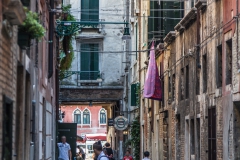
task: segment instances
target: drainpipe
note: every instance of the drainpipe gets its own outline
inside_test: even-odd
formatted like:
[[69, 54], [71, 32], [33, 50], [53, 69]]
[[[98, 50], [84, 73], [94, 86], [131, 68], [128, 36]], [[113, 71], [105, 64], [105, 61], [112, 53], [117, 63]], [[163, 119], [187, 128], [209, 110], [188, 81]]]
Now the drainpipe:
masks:
[[[49, 40], [48, 38], [49, 43], [48, 54], [49, 52], [48, 61], [48, 79], [50, 79], [52, 77], [53, 73], [53, 40], [54, 24], [54, 12], [49, 12]], [[51, 9], [54, 9], [54, 0], [50, 0], [50, 5]]]

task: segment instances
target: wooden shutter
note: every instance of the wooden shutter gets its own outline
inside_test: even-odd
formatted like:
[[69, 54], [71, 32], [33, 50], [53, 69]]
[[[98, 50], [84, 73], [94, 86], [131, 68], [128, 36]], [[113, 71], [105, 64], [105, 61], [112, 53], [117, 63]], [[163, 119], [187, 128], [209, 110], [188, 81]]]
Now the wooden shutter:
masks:
[[98, 21], [99, 19], [99, 0], [89, 0], [89, 7], [90, 11], [89, 14], [90, 12], [89, 19], [92, 21]]
[[92, 79], [96, 80], [98, 76], [99, 66], [99, 58], [98, 49], [99, 47], [98, 46], [100, 45], [96, 44], [91, 44], [90, 47], [91, 52], [92, 50], [90, 57], [91, 55], [90, 66], [90, 71], [93, 71], [91, 75]]
[[137, 104], [136, 103], [137, 97], [136, 92], [136, 88], [137, 84], [131, 84], [131, 106], [136, 106]]
[[90, 1], [93, 1], [91, 0], [81, 0], [81, 20], [84, 21], [88, 21], [89, 19], [89, 5]]

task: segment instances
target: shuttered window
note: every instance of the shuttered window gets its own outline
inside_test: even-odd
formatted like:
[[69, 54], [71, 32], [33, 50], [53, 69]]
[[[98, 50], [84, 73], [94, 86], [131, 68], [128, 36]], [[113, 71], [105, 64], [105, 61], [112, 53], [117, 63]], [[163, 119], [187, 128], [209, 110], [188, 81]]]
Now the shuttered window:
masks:
[[137, 86], [136, 88], [137, 84], [131, 84], [131, 106], [136, 106], [137, 105], [136, 102], [137, 98], [136, 94], [136, 90]]
[[81, 44], [81, 61], [80, 67], [81, 65], [81, 71], [82, 71], [80, 75], [80, 79], [83, 80], [96, 80], [98, 78], [99, 64], [99, 52], [98, 54], [99, 48], [99, 44]]
[[99, 19], [99, 0], [81, 0], [81, 21], [98, 21]]

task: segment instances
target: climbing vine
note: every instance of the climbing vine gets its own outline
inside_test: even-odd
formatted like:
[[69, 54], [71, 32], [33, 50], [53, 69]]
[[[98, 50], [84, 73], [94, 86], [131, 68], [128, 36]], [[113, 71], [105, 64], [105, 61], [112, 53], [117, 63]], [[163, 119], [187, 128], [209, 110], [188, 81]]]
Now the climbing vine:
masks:
[[[61, 43], [60, 61], [60, 79], [63, 79], [65, 75], [64, 76], [64, 71], [69, 70], [71, 67], [72, 62], [74, 58], [74, 53], [72, 43], [72, 37], [75, 35], [65, 35]], [[64, 5], [62, 9], [64, 13], [62, 18], [61, 19], [61, 20], [66, 21], [76, 21], [76, 20], [72, 14], [70, 13], [71, 5], [66, 5], [65, 7]]]
[[140, 135], [139, 137], [140, 131], [140, 127], [139, 116], [137, 116], [133, 121], [131, 127], [131, 131], [130, 136], [131, 134], [130, 144], [132, 145], [133, 149], [133, 153], [134, 159], [140, 159]]

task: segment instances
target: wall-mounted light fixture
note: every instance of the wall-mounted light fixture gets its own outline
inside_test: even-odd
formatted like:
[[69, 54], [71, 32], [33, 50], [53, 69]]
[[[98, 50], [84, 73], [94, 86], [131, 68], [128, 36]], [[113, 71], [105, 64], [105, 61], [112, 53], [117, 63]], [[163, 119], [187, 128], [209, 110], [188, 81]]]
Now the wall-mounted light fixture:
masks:
[[92, 100], [90, 100], [89, 103], [89, 107], [92, 107]]
[[128, 135], [128, 131], [126, 130], [124, 130], [123, 133], [123, 135]]

